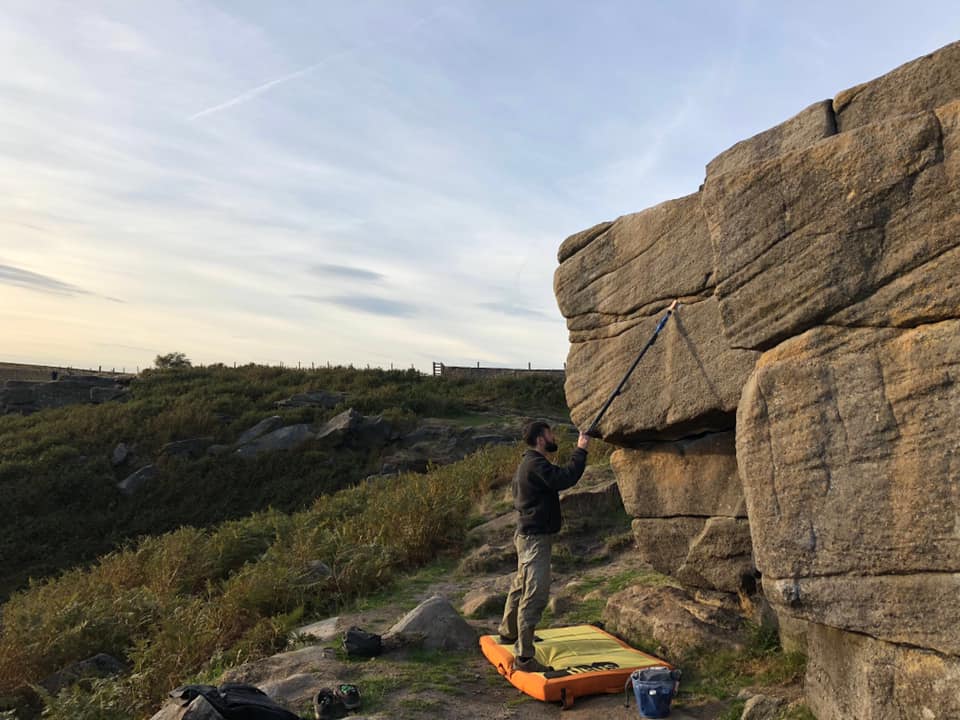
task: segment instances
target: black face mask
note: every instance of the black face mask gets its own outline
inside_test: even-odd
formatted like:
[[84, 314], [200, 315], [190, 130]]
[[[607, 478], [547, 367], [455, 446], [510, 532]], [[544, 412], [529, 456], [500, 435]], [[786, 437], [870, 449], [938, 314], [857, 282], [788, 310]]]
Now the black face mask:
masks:
[[545, 451], [551, 453], [558, 451], [558, 445], [554, 442], [548, 442], [545, 446]]

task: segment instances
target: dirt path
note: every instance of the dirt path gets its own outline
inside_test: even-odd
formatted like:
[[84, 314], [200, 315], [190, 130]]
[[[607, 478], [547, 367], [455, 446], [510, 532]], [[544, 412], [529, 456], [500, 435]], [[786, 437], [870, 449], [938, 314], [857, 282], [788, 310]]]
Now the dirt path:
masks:
[[[325, 673], [337, 672], [343, 681], [357, 684], [367, 697], [364, 710], [370, 714], [357, 716], [372, 720], [438, 718], [453, 720], [489, 719], [493, 720], [565, 718], [572, 720], [626, 720], [640, 717], [633, 700], [625, 707], [623, 694], [579, 698], [572, 708], [561, 713], [559, 705], [540, 702], [518, 691], [478, 652], [459, 655], [412, 653], [387, 654], [368, 661], [345, 661], [339, 652], [333, 666], [325, 669]], [[491, 583], [501, 576], [494, 574], [459, 578], [453, 572], [428, 580], [414, 580], [412, 587], [398, 593], [401, 597], [340, 617], [340, 627], [357, 625], [373, 632], [384, 632], [407, 611], [429, 597], [442, 594], [457, 607], [462, 596], [471, 590]], [[632, 553], [624, 553], [606, 564], [594, 566], [582, 574], [593, 580], [621, 576], [641, 567]], [[693, 706], [684, 702], [682, 694], [670, 716], [676, 720], [706, 720], [718, 717], [729, 704], [721, 703]], [[470, 621], [480, 634], [494, 634], [497, 618], [489, 617]], [[554, 589], [560, 587], [581, 574], [562, 573], [554, 577]], [[337, 643], [327, 643], [332, 649]]]

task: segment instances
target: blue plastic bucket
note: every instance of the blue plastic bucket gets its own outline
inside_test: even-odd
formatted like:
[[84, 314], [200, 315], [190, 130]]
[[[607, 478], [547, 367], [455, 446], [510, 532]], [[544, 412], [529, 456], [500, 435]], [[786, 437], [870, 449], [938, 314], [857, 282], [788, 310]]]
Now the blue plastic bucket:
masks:
[[666, 667], [655, 667], [634, 671], [626, 683], [628, 688], [632, 685], [633, 692], [639, 713], [641, 718], [664, 718], [670, 715], [671, 702], [676, 692], [679, 676], [679, 671], [671, 670]]

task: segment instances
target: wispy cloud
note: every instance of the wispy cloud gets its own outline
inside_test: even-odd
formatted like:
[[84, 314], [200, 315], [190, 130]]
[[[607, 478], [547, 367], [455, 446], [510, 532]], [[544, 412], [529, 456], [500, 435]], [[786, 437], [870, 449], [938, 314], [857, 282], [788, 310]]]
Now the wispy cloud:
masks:
[[298, 294], [293, 297], [316, 303], [333, 305], [345, 309], [383, 317], [398, 318], [408, 318], [417, 316], [420, 311], [416, 305], [409, 303], [380, 297], [364, 295], [343, 295], [326, 297], [306, 294]]
[[342, 265], [330, 264], [319, 264], [311, 267], [310, 269], [312, 273], [319, 275], [338, 277], [349, 279], [364, 280], [377, 282], [385, 278], [384, 274], [362, 268]]
[[94, 294], [77, 286], [56, 279], [51, 277], [12, 266], [0, 264], [0, 284], [12, 285], [37, 291], [67, 296], [80, 295], [91, 295]]

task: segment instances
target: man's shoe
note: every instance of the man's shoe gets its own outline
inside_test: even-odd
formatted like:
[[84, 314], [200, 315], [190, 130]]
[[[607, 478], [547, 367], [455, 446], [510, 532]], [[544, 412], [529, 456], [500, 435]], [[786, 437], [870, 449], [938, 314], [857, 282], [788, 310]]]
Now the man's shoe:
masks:
[[500, 634], [498, 637], [498, 644], [505, 645], [512, 645], [516, 643], [518, 637], [511, 637]]
[[315, 715], [318, 720], [334, 720], [346, 717], [348, 711], [341, 698], [330, 688], [323, 688], [313, 697], [313, 704]]
[[529, 672], [540, 673], [552, 671], [553, 667], [544, 665], [538, 661], [534, 656], [530, 658], [517, 658], [514, 662], [514, 670], [525, 672]]

